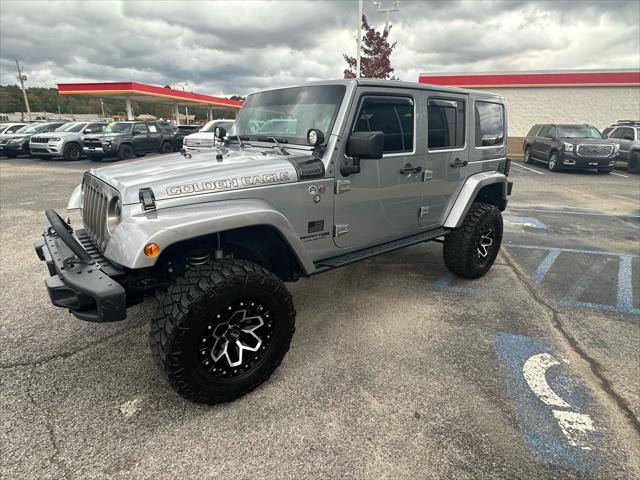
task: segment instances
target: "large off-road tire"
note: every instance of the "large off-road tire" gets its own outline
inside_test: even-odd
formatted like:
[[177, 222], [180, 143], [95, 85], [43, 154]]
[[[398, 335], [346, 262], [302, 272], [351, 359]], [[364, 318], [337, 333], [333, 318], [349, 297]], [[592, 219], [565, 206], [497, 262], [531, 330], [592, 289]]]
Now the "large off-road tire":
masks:
[[133, 148], [129, 145], [124, 144], [126, 145], [121, 145], [118, 149], [117, 154], [117, 158], [120, 160], [126, 160], [130, 159], [134, 157], [134, 152]]
[[533, 163], [533, 159], [531, 155], [531, 147], [526, 147], [525, 151], [524, 152], [523, 161], [525, 164], [529, 164]]
[[74, 143], [69, 143], [71, 144], [66, 145], [64, 149], [63, 154], [64, 160], [69, 161], [75, 161], [80, 160], [82, 153], [82, 149], [79, 145]]
[[269, 271], [254, 263], [238, 259], [223, 259], [192, 267], [163, 293], [158, 296], [158, 307], [150, 326], [150, 344], [154, 361], [177, 393], [193, 401], [211, 404], [230, 401], [251, 391], [268, 379], [281, 362], [288, 350], [295, 327], [295, 312], [291, 295], [281, 280]]
[[558, 171], [560, 168], [559, 162], [560, 162], [558, 153], [554, 151], [555, 152], [551, 152], [549, 159], [548, 168], [551, 171]]
[[635, 151], [630, 153], [627, 166], [627, 170], [631, 173], [635, 173], [636, 174], [640, 173], [640, 152]]
[[162, 143], [159, 151], [160, 154], [165, 154], [172, 153], [174, 150], [172, 144], [168, 141], [166, 141]]
[[497, 207], [484, 203], [474, 203], [468, 212], [461, 226], [448, 234], [445, 238], [443, 253], [445, 264], [449, 270], [458, 276], [471, 279], [479, 278], [488, 272], [495, 260], [499, 251], [503, 234], [503, 222], [501, 213]]

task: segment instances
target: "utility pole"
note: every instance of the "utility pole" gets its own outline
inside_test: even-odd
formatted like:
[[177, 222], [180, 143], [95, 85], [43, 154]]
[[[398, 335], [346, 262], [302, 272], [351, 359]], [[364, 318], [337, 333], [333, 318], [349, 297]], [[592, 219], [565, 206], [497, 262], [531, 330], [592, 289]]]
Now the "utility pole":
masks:
[[393, 7], [387, 8], [383, 8], [383, 1], [382, 0], [378, 1], [373, 1], [374, 5], [378, 7], [377, 9], [377, 13], [386, 13], [386, 19], [385, 30], [389, 29], [390, 21], [390, 13], [399, 11], [400, 4], [399, 0], [393, 1]]
[[362, 30], [363, 3], [363, 0], [358, 0], [358, 5], [357, 42], [356, 70], [356, 78], [360, 78], [361, 64], [361, 52]]
[[20, 82], [23, 94], [26, 109], [27, 113], [27, 121], [31, 121], [31, 114], [27, 96], [24, 84], [24, 81], [27, 80], [27, 76], [22, 74], [19, 62], [17, 59], [15, 60], [16, 64], [18, 73], [18, 78]]

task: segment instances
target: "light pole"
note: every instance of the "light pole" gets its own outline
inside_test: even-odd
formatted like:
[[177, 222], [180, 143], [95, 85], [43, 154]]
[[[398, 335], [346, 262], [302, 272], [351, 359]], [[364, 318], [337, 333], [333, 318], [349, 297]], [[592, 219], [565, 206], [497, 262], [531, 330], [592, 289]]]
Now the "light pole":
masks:
[[360, 78], [361, 62], [361, 52], [362, 30], [363, 3], [363, 0], [358, 0], [358, 5], [357, 42], [356, 70], [356, 78]]
[[16, 64], [18, 73], [18, 78], [20, 82], [23, 94], [26, 109], [27, 113], [27, 120], [31, 122], [31, 114], [27, 96], [24, 84], [24, 81], [27, 80], [27, 76], [22, 74], [19, 62], [17, 59], [15, 60]]
[[383, 1], [381, 0], [379, 1], [373, 1], [374, 5], [378, 7], [377, 9], [377, 13], [386, 13], [386, 19], [385, 30], [389, 29], [390, 19], [390, 13], [399, 11], [400, 4], [400, 0], [395, 0], [393, 3], [393, 7], [387, 8], [383, 8]]

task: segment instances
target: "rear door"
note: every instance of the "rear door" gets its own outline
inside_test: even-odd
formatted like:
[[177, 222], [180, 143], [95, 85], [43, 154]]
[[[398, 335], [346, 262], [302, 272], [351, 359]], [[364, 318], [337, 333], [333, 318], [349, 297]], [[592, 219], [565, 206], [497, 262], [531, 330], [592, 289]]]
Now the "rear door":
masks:
[[468, 95], [423, 91], [422, 108], [426, 113], [427, 152], [426, 161], [426, 170], [423, 175], [421, 187], [420, 216], [419, 223], [421, 227], [425, 227], [442, 224], [445, 215], [453, 202], [467, 175], [469, 154], [467, 141], [469, 126], [468, 118], [469, 104]]
[[160, 128], [157, 124], [153, 123], [147, 124], [149, 131], [149, 141], [148, 145], [149, 151], [159, 151], [161, 146], [162, 138], [162, 133]]
[[621, 158], [628, 162], [629, 153], [634, 140], [634, 130], [629, 127], [619, 127], [612, 135], [611, 141], [612, 140], [619, 145], [619, 150]]
[[382, 131], [384, 135], [384, 153], [382, 158], [375, 160], [369, 159], [360, 161], [361, 172], [343, 177], [338, 167], [336, 172], [335, 223], [335, 244], [339, 247], [365, 246], [410, 235], [418, 230], [418, 204], [420, 199], [421, 173], [424, 168], [424, 155], [416, 154], [416, 115], [415, 108], [419, 91], [398, 94], [390, 93], [393, 89], [368, 89], [358, 97], [350, 114], [339, 157], [343, 159], [339, 164], [348, 159], [345, 150], [351, 131]]

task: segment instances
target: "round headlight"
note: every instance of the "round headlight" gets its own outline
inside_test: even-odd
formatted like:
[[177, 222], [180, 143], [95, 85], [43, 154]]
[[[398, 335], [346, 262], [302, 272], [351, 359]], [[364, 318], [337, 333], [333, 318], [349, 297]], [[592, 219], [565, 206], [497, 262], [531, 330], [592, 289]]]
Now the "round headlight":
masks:
[[322, 132], [320, 130], [316, 129], [309, 129], [307, 135], [307, 140], [308, 144], [315, 147], [316, 146], [322, 145], [324, 142], [324, 136]]
[[121, 201], [119, 197], [113, 197], [109, 202], [107, 213], [107, 228], [110, 234], [112, 233], [119, 224], [121, 220], [122, 209], [122, 205]]

